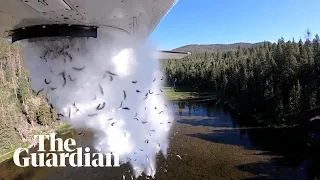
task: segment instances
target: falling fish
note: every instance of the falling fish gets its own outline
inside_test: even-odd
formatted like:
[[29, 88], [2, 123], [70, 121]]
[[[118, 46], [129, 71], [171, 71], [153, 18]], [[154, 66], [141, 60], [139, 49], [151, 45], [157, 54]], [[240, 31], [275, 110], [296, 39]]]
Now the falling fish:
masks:
[[58, 114], [57, 114], [59, 118], [60, 116], [64, 117], [64, 115], [60, 113]]
[[63, 72], [59, 74], [62, 75], [64, 82], [62, 86], [64, 87], [66, 85], [66, 81], [65, 72]]
[[123, 90], [124, 98], [125, 101], [126, 99], [126, 94], [125, 90]]
[[112, 124], [111, 122], [111, 126], [112, 126], [117, 122], [113, 122]]
[[130, 108], [126, 107], [121, 108], [125, 110], [130, 110]]
[[106, 73], [107, 73], [113, 76], [117, 76], [115, 73], [111, 73], [113, 72], [107, 70]]
[[140, 93], [140, 90], [136, 90], [137, 93]]
[[96, 110], [102, 110], [105, 106], [105, 104], [107, 103], [103, 102], [101, 108], [100, 105], [102, 104], [99, 104], [96, 108]]
[[74, 79], [72, 79], [71, 75], [68, 75], [70, 81], [74, 81]]
[[69, 115], [68, 116], [70, 120], [71, 118], [71, 108], [69, 108]]
[[42, 89], [38, 91], [37, 94], [38, 95], [45, 89]]
[[103, 95], [104, 95], [104, 92], [102, 86], [99, 84], [100, 93]]
[[91, 114], [88, 114], [89, 117], [92, 117], [97, 115], [99, 113], [95, 113]]
[[122, 102], [123, 104], [122, 100], [121, 103], [118, 109], [119, 111], [122, 107]]
[[73, 105], [76, 109], [76, 112], [80, 111], [79, 110], [74, 102]]
[[73, 67], [71, 68], [77, 71], [82, 71], [85, 67], [85, 66], [81, 68]]
[[84, 136], [85, 133], [82, 131], [79, 133], [77, 134], [80, 135]]
[[49, 82], [48, 83], [46, 78], [44, 81], [46, 84], [50, 84], [51, 82], [52, 81]]
[[178, 155], [176, 156], [180, 159], [182, 159], [180, 155]]
[[134, 82], [134, 84], [138, 82], [136, 81], [132, 81], [133, 84]]

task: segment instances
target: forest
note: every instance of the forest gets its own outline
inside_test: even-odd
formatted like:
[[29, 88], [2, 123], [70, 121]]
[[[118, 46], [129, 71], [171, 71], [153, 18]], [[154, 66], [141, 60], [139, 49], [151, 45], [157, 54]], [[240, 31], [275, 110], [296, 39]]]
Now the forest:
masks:
[[276, 43], [266, 42], [262, 43], [256, 46], [248, 47], [239, 47], [235, 50], [225, 51], [203, 51], [195, 53], [180, 60], [162, 60], [161, 64], [167, 76], [167, 85], [179, 89], [190, 88], [194, 91], [204, 91], [213, 93], [217, 96], [219, 100], [226, 102], [230, 105], [234, 106], [238, 113], [249, 115], [253, 117], [257, 122], [269, 125], [278, 125], [295, 126], [308, 121], [315, 112], [319, 112], [320, 100], [320, 89], [318, 88], [320, 84], [320, 37], [316, 34], [312, 39], [310, 31], [307, 31], [305, 40], [301, 39], [297, 41], [294, 39], [286, 41], [281, 37]]

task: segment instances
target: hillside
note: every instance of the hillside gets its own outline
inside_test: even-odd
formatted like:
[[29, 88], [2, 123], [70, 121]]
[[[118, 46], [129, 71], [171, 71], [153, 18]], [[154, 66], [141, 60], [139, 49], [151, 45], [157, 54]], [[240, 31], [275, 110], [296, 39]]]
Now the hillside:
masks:
[[33, 139], [33, 135], [40, 134], [54, 130], [56, 126], [61, 122], [56, 120], [56, 114], [50, 106], [48, 105], [44, 96], [39, 96], [31, 89], [27, 71], [23, 65], [23, 60], [20, 46], [16, 44], [9, 44], [7, 41], [0, 39], [0, 163], [4, 153], [5, 154], [8, 152], [24, 145], [27, 146], [31, 144]]
[[239, 46], [243, 48], [248, 48], [254, 46], [258, 46], [264, 43], [262, 42], [254, 43], [250, 43], [238, 42], [240, 43], [226, 44], [195, 44], [187, 45], [171, 50], [174, 51], [188, 52], [192, 52], [215, 51], [216, 51], [218, 50], [226, 52], [224, 51], [236, 50]]

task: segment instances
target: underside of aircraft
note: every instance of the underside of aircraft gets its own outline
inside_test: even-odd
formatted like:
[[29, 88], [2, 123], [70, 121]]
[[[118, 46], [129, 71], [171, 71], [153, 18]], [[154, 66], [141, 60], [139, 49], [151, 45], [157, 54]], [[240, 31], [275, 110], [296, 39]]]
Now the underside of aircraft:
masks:
[[[90, 37], [97, 38], [98, 35], [97, 30], [104, 32], [111, 33], [119, 33], [137, 37], [147, 39], [162, 19], [178, 1], [176, 0], [87, 0], [2, 0], [0, 3], [0, 36], [6, 38], [10, 38], [13, 42], [25, 39], [44, 37], [54, 37], [58, 36], [73, 37]], [[158, 59], [179, 59], [189, 55], [189, 52], [158, 51]]]

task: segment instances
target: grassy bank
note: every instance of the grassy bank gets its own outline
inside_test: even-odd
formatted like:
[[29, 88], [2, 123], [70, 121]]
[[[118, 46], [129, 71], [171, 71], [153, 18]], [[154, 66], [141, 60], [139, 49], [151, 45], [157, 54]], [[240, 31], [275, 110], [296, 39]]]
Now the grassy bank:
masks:
[[189, 89], [177, 89], [169, 87], [163, 89], [166, 99], [170, 101], [184, 100], [201, 99], [214, 99], [216, 98], [215, 94], [206, 92], [199, 92]]

